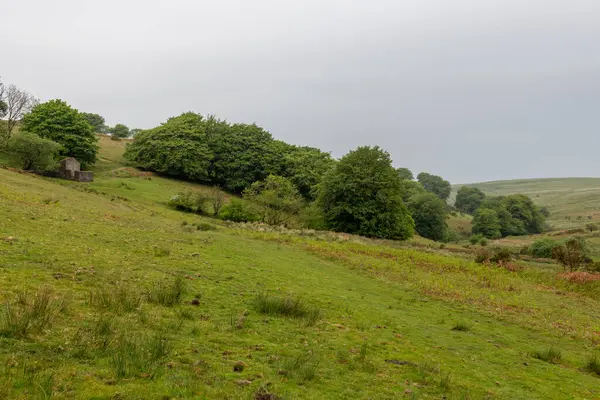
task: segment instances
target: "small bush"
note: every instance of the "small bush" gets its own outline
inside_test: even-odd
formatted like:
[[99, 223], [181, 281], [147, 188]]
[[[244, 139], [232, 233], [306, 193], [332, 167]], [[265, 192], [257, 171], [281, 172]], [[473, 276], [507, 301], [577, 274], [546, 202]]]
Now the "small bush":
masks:
[[38, 172], [45, 172], [55, 169], [57, 165], [56, 158], [58, 153], [62, 146], [54, 141], [42, 138], [34, 134], [28, 133], [20, 133], [9, 140], [8, 143], [7, 151], [10, 156], [11, 166], [25, 170], [32, 170]]
[[306, 305], [301, 298], [288, 296], [281, 298], [268, 295], [263, 293], [256, 296], [254, 300], [254, 305], [257, 311], [263, 314], [272, 315], [278, 315], [296, 318], [306, 318], [309, 324], [315, 324], [320, 318], [321, 314], [320, 309], [315, 307]]
[[554, 364], [559, 363], [562, 359], [562, 353], [559, 349], [552, 347], [545, 350], [537, 350], [531, 353], [532, 357], [540, 360]]
[[475, 256], [475, 262], [481, 264], [488, 262], [492, 258], [492, 254], [490, 250], [486, 249], [482, 249], [478, 250]]
[[197, 230], [200, 231], [213, 231], [217, 230], [217, 227], [216, 226], [209, 223], [202, 222], [202, 223], [195, 224]]
[[600, 375], [600, 358], [597, 357], [599, 356], [594, 355], [593, 356], [589, 358], [586, 364], [584, 369], [597, 375]]
[[593, 223], [589, 223], [585, 225], [585, 226], [588, 231], [593, 232], [599, 230], [599, 226], [597, 224]]
[[490, 260], [492, 262], [500, 264], [501, 263], [507, 263], [511, 261], [512, 259], [512, 255], [508, 249], [504, 248], [500, 248], [500, 249], [495, 250], [494, 254]]
[[255, 222], [260, 220], [260, 217], [244, 202], [238, 199], [231, 199], [231, 201], [222, 208], [220, 212], [219, 217], [224, 220], [235, 222]]
[[176, 195], [171, 197], [167, 203], [168, 206], [177, 210], [195, 213], [203, 214], [207, 214], [208, 205], [211, 200], [209, 196], [203, 193], [195, 191], [189, 191], [187, 192], [181, 192]]
[[480, 245], [485, 247], [486, 246], [488, 245], [488, 240], [486, 238], [482, 238], [479, 243], [480, 243]]
[[147, 293], [147, 302], [157, 304], [167, 307], [171, 307], [180, 303], [185, 292], [185, 286], [182, 278], [179, 277], [170, 284], [158, 283], [153, 286]]
[[457, 331], [469, 331], [472, 325], [467, 321], [465, 320], [458, 320], [452, 328], [452, 330]]
[[530, 247], [530, 252], [532, 256], [539, 258], [552, 258], [552, 254], [554, 249], [560, 245], [555, 241], [549, 238], [543, 238], [535, 241]]
[[485, 238], [484, 237], [482, 234], [475, 234], [477, 235], [473, 235], [469, 238], [469, 242], [473, 245], [477, 245], [476, 244], [480, 243], [481, 240]]

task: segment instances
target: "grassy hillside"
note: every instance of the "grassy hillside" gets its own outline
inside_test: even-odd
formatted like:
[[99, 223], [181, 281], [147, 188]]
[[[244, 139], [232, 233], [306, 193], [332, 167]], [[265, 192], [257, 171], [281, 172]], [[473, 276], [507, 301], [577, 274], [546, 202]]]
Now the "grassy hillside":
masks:
[[[499, 181], [473, 184], [468, 185], [479, 188], [488, 195], [506, 195], [520, 193], [528, 195], [540, 206], [548, 206], [552, 214], [549, 219], [549, 223], [556, 229], [565, 229], [579, 227], [591, 222], [600, 222], [600, 178], [553, 178], [547, 179]], [[458, 189], [461, 185], [454, 185], [453, 190], [453, 198]]]
[[[0, 170], [0, 301], [5, 304], [0, 315], [0, 398], [84, 398], [107, 399], [222, 398], [261, 399], [370, 398], [529, 399], [600, 398], [600, 377], [584, 369], [600, 340], [600, 286], [593, 281], [579, 286], [560, 277], [554, 264], [514, 263], [505, 268], [477, 265], [470, 260], [471, 255], [434, 247], [420, 239], [407, 243], [372, 241], [347, 235], [280, 230], [261, 226], [234, 225], [171, 210], [162, 205], [171, 193], [191, 184], [138, 174], [119, 165], [118, 154], [104, 147], [95, 183], [87, 185]], [[551, 348], [562, 355], [545, 361]], [[288, 296], [301, 302], [276, 302]]]

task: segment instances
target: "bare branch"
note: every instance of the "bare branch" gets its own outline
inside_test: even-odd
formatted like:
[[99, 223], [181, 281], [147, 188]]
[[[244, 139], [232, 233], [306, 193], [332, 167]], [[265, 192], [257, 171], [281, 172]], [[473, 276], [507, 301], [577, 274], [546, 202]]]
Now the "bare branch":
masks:
[[9, 139], [15, 126], [22, 118], [24, 114], [28, 113], [39, 101], [31, 94], [23, 90], [18, 89], [15, 85], [9, 85], [6, 91], [7, 117], [7, 132]]

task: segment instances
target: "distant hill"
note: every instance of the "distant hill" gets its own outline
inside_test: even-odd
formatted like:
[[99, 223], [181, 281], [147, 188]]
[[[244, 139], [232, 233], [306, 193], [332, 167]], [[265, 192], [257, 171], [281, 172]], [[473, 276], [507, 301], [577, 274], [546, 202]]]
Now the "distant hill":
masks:
[[547, 206], [552, 214], [549, 219], [550, 224], [557, 229], [563, 229], [581, 226], [591, 222], [600, 222], [600, 178], [549, 178], [545, 179], [533, 179], [498, 181], [461, 185], [453, 185], [453, 190], [450, 201], [453, 202], [458, 189], [463, 186], [471, 186], [479, 188], [488, 195], [494, 196], [521, 193], [528, 195], [540, 206]]

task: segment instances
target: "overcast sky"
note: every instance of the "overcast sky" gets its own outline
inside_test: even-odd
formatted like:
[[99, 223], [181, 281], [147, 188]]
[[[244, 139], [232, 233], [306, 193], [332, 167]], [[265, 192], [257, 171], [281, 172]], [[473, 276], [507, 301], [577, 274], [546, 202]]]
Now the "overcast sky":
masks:
[[5, 83], [13, 83], [43, 100], [61, 98], [80, 110], [102, 114], [109, 124], [122, 123], [135, 128], [149, 128], [185, 111], [214, 114], [232, 122], [256, 122], [282, 141], [321, 148], [337, 157], [360, 145], [378, 145], [391, 152], [395, 165], [438, 174], [455, 183], [517, 178], [600, 175], [600, 0], [131, 0], [0, 0], [0, 75]]

